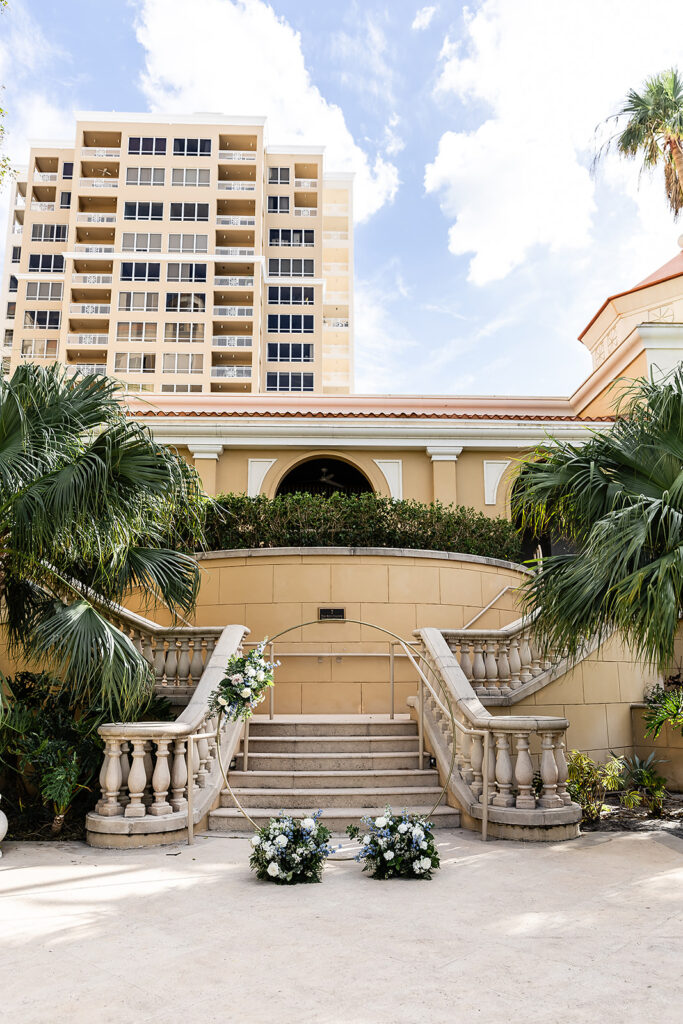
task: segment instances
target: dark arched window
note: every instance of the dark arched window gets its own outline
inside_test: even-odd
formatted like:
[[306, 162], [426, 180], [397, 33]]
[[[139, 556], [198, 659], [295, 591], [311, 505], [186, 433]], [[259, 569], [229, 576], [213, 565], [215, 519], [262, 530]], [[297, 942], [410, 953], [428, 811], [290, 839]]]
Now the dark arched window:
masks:
[[335, 493], [350, 494], [358, 494], [366, 492], [372, 492], [373, 488], [365, 476], [357, 469], [348, 463], [334, 458], [316, 458], [301, 463], [292, 469], [282, 480], [277, 490], [277, 495], [297, 493], [308, 493], [329, 496]]

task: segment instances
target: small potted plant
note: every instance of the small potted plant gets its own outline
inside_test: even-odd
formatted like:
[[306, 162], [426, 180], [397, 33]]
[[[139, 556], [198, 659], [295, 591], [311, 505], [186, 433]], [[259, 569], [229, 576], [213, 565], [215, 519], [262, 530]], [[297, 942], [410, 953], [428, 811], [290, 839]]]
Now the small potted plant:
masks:
[[245, 720], [252, 716], [254, 709], [265, 699], [267, 688], [273, 686], [273, 672], [278, 663], [268, 661], [263, 653], [267, 641], [263, 641], [245, 654], [235, 654], [230, 658], [226, 667], [226, 674], [209, 698], [209, 708], [215, 714], [219, 714], [231, 721]]
[[321, 882], [325, 860], [332, 851], [329, 845], [330, 831], [319, 823], [322, 811], [304, 819], [297, 819], [287, 815], [282, 811], [279, 816], [271, 818], [268, 824], [257, 830], [251, 840], [252, 850], [250, 865], [260, 880], [286, 885]]
[[405, 812], [395, 816], [388, 806], [384, 814], [375, 818], [365, 817], [361, 819], [364, 830], [353, 824], [347, 827], [347, 834], [360, 843], [360, 850], [355, 859], [364, 863], [364, 868], [374, 879], [386, 879], [394, 877], [401, 877], [431, 880], [433, 870], [440, 868], [440, 862], [432, 830], [434, 826], [426, 818]]

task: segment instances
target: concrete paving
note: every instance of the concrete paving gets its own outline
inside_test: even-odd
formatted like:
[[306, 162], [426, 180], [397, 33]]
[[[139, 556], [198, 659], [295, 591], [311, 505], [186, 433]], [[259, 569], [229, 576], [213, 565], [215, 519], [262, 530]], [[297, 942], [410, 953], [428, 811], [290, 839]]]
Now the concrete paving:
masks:
[[486, 846], [472, 833], [453, 831], [439, 835], [443, 867], [431, 881], [374, 882], [352, 861], [329, 862], [322, 885], [282, 887], [257, 882], [248, 870], [249, 840], [210, 834], [197, 838], [196, 845], [134, 851], [94, 851], [81, 844], [6, 843], [0, 866], [0, 1020], [5, 1024], [158, 1024], [169, 1021], [187, 1024], [272, 1024], [391, 1024], [480, 1022], [657, 1024], [681, 1019], [679, 984], [683, 930], [683, 841], [673, 837], [623, 833], [588, 835], [569, 843], [542, 845], [490, 841]]

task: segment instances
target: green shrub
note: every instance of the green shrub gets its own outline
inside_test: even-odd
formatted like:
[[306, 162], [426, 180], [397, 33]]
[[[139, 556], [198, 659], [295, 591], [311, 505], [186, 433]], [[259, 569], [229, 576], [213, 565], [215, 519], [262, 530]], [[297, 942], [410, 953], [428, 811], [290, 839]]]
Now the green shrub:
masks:
[[646, 727], [646, 736], [658, 737], [665, 724], [669, 724], [675, 729], [680, 729], [683, 733], [683, 685], [678, 683], [674, 685], [657, 685], [645, 696], [646, 708], [644, 715], [644, 719]]
[[503, 518], [491, 518], [470, 508], [438, 503], [425, 504], [410, 500], [395, 500], [370, 494], [321, 496], [301, 493], [280, 496], [273, 499], [233, 494], [221, 495], [208, 509], [206, 527], [206, 545], [211, 550], [284, 547], [337, 546], [423, 549], [473, 554], [513, 561], [521, 559], [520, 539], [513, 525]]
[[[587, 755], [576, 750], [572, 750], [567, 759], [568, 770], [567, 789], [573, 801], [579, 803], [583, 812], [583, 820], [590, 823], [599, 821], [607, 792], [621, 789], [625, 763], [624, 758], [613, 755], [611, 760], [603, 764], [597, 763]], [[621, 795], [621, 803], [629, 807], [634, 807], [642, 801], [638, 792], [627, 792]]]
[[639, 793], [642, 801], [652, 815], [658, 817], [662, 816], [664, 800], [667, 794], [666, 787], [666, 779], [658, 773], [656, 766], [662, 763], [653, 752], [645, 759], [641, 759], [636, 755], [631, 758], [625, 756], [621, 782], [623, 789], [634, 790]]

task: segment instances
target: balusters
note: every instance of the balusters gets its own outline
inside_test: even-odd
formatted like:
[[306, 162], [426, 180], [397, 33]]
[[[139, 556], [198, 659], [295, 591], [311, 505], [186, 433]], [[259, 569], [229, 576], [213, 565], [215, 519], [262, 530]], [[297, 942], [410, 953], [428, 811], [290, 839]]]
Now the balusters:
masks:
[[495, 778], [498, 788], [498, 793], [493, 797], [492, 804], [501, 807], [509, 807], [514, 805], [514, 799], [511, 792], [513, 774], [510, 753], [510, 739], [508, 734], [504, 732], [494, 732], [493, 736], [495, 740]]
[[128, 792], [128, 780], [130, 769], [130, 760], [128, 752], [130, 749], [130, 745], [128, 741], [124, 741], [120, 744], [121, 750], [120, 758], [121, 772], [121, 784], [120, 788], [119, 801], [124, 808], [131, 801]]
[[553, 738], [554, 734], [549, 731], [538, 732], [541, 738], [541, 755], [540, 772], [543, 784], [543, 788], [539, 802], [539, 806], [546, 808], [552, 808], [562, 806], [564, 802], [557, 792], [558, 784], [558, 769], [555, 757]]
[[146, 775], [146, 780], [145, 791], [143, 797], [143, 803], [148, 807], [153, 803], [152, 783], [152, 779], [154, 767], [154, 763], [152, 754], [153, 750], [153, 744], [151, 740], [146, 740], [144, 747], [144, 757], [143, 761]]
[[150, 666], [153, 666], [154, 662], [154, 655], [152, 645], [152, 637], [150, 633], [145, 633], [142, 638], [142, 652], [143, 656]]
[[100, 774], [100, 779], [102, 787], [102, 797], [96, 807], [96, 813], [105, 816], [120, 816], [123, 812], [123, 808], [119, 801], [119, 793], [121, 786], [121, 764], [120, 760], [121, 746], [121, 738], [115, 738], [106, 740], [104, 764]]
[[541, 664], [540, 655], [540, 651], [537, 645], [531, 636], [530, 640], [531, 662], [530, 670], [533, 678], [540, 675], [543, 670]]
[[498, 679], [498, 665], [496, 657], [496, 645], [495, 641], [490, 639], [485, 643], [485, 655], [484, 659], [486, 678], [486, 685], [488, 692], [494, 695], [499, 694]]
[[511, 692], [511, 672], [508, 652], [510, 647], [510, 642], [504, 639], [499, 642], [497, 663], [498, 667], [498, 682], [501, 694], [507, 694]]
[[483, 758], [483, 740], [481, 736], [477, 735], [471, 737], [471, 754], [470, 761], [473, 775], [473, 779], [470, 787], [475, 798], [479, 800], [483, 790], [483, 778], [482, 774]]
[[520, 647], [520, 657], [521, 667], [520, 678], [522, 683], [526, 683], [532, 679], [531, 665], [532, 657], [529, 640], [529, 631], [525, 629], [522, 635]]
[[515, 733], [517, 755], [515, 766], [515, 780], [518, 792], [515, 802], [516, 807], [522, 809], [535, 809], [536, 801], [532, 788], [533, 782], [533, 767], [529, 750], [529, 735], [525, 732]]
[[555, 760], [558, 772], [557, 785], [557, 794], [565, 805], [571, 805], [571, 797], [567, 791], [566, 784], [568, 776], [568, 767], [566, 762], [564, 732], [558, 732], [554, 734], [554, 746]]
[[205, 641], [206, 651], [204, 664], [208, 664], [208, 663], [212, 656], [216, 645], [216, 637], [212, 635], [208, 635]]
[[472, 679], [475, 689], [483, 687], [486, 676], [486, 668], [483, 653], [483, 644], [479, 642], [475, 641], [473, 645]]
[[470, 643], [466, 640], [462, 640], [459, 645], [460, 647], [460, 666], [463, 673], [468, 680], [471, 681], [473, 677], [472, 661], [470, 655]]
[[[491, 804], [495, 793], [496, 773], [496, 753], [495, 744], [493, 741], [493, 734], [489, 732], [488, 755], [488, 761], [487, 765], [482, 764], [482, 771], [488, 771], [488, 803]], [[479, 798], [479, 802], [484, 803], [483, 788], [482, 793]]]
[[166, 657], [165, 642], [164, 638], [158, 636], [155, 638], [154, 667], [154, 674], [157, 685], [164, 685], [164, 678]]
[[195, 687], [200, 680], [203, 670], [204, 664], [202, 656], [202, 637], [195, 636], [193, 642], [193, 650], [190, 665], [190, 674], [192, 678], [192, 683]]
[[177, 669], [178, 665], [177, 648], [177, 642], [174, 637], [170, 637], [168, 642], [169, 644], [165, 660], [165, 673], [167, 685], [173, 686], [177, 685]]
[[[200, 788], [205, 788], [208, 777], [209, 743], [207, 738], [201, 737], [196, 742], [197, 754], [199, 761], [197, 781]], [[204, 731], [204, 727], [202, 727], [202, 732]]]
[[194, 787], [194, 792], [196, 793], [200, 785], [199, 779], [200, 757], [198, 743], [196, 740], [192, 745], [192, 779], [188, 781], [188, 787], [191, 783]]
[[520, 643], [518, 638], [513, 636], [510, 641], [509, 648], [510, 687], [513, 691], [519, 688], [521, 684], [521, 670], [520, 647]]
[[180, 641], [180, 650], [177, 667], [178, 683], [181, 686], [186, 686], [188, 682], [188, 678], [190, 670], [189, 641], [189, 637], [183, 636]]
[[167, 797], [171, 779], [169, 764], [169, 739], [160, 738], [156, 743], [156, 762], [152, 777], [153, 803], [149, 810], [152, 815], [160, 815], [172, 812], [172, 807], [167, 801]]
[[188, 778], [185, 751], [186, 741], [182, 739], [175, 739], [173, 746], [173, 757], [171, 777], [172, 797], [170, 801], [173, 810], [177, 812], [187, 809], [187, 801], [185, 795], [185, 790]]
[[[126, 807], [124, 813], [126, 817], [144, 817], [146, 813], [146, 808], [143, 802], [143, 797], [147, 781], [147, 774], [145, 764], [145, 751], [146, 741], [142, 739], [133, 739], [132, 744], [132, 761], [128, 781], [128, 786], [130, 801]], [[116, 763], [120, 763], [118, 757]]]

